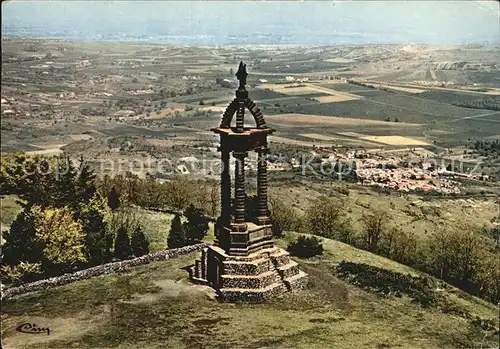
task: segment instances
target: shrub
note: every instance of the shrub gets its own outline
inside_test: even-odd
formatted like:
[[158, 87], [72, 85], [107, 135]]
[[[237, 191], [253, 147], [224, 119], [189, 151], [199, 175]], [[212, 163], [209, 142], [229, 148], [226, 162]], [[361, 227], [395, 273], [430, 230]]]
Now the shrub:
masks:
[[342, 201], [324, 197], [320, 197], [314, 201], [312, 205], [307, 209], [303, 218], [301, 230], [307, 233], [326, 237], [336, 239], [343, 241], [350, 240], [352, 233], [352, 228], [351, 221], [347, 218]]
[[165, 183], [166, 201], [167, 206], [176, 209], [180, 210], [184, 210], [188, 206], [192, 199], [193, 195], [197, 195], [192, 189], [191, 183], [183, 177], [178, 177], [170, 180], [169, 182]]
[[75, 268], [78, 264], [87, 262], [84, 242], [85, 236], [81, 223], [73, 220], [74, 212], [67, 207], [50, 209], [51, 208], [43, 209], [39, 207], [34, 207], [33, 212], [35, 219], [36, 240], [43, 253], [42, 266], [47, 273], [52, 274], [58, 274], [62, 272], [70, 271]]
[[181, 220], [179, 215], [176, 215], [172, 221], [171, 224], [170, 232], [168, 237], [167, 242], [169, 248], [178, 248], [182, 247], [186, 245], [186, 237]]
[[120, 200], [119, 195], [117, 191], [115, 186], [113, 186], [110, 191], [107, 197], [107, 202], [110, 209], [114, 211], [118, 209], [120, 206]]
[[140, 225], [134, 231], [131, 238], [131, 246], [133, 253], [136, 257], [139, 257], [145, 255], [149, 253], [149, 242], [144, 233]]
[[302, 235], [295, 241], [290, 243], [287, 247], [287, 251], [294, 256], [305, 258], [310, 258], [319, 255], [323, 254], [323, 246], [321, 242], [318, 238], [312, 236], [308, 237]]
[[453, 283], [459, 287], [469, 292], [474, 292], [478, 291], [475, 282], [482, 263], [482, 256], [481, 252], [487, 249], [483, 246], [479, 233], [471, 227], [463, 227], [459, 229], [448, 229], [438, 232], [430, 239], [427, 264], [429, 271], [443, 279]]
[[374, 210], [373, 212], [368, 214], [364, 214], [362, 217], [363, 230], [362, 231], [362, 239], [363, 247], [372, 252], [377, 252], [379, 248], [379, 244], [384, 234], [386, 234], [388, 229], [388, 225], [390, 220], [389, 216], [386, 212], [378, 210]]
[[15, 285], [26, 282], [30, 282], [36, 280], [42, 274], [41, 267], [41, 263], [33, 263], [25, 262], [21, 261], [20, 263], [14, 266], [4, 265], [0, 267], [0, 274], [2, 281], [6, 283], [10, 283]]
[[281, 200], [276, 197], [270, 199], [270, 216], [272, 223], [272, 227], [273, 235], [278, 237], [282, 235], [284, 231], [293, 229], [297, 222], [297, 217], [296, 213], [293, 208], [284, 204]]
[[388, 257], [401, 263], [409, 265], [414, 265], [418, 261], [417, 246], [417, 241], [413, 233], [406, 232], [397, 228], [388, 229], [387, 234], [383, 238], [381, 242], [381, 248], [384, 252], [383, 254]]
[[120, 227], [117, 232], [115, 240], [114, 253], [115, 257], [122, 260], [125, 260], [130, 258], [132, 254], [132, 248], [131, 250], [130, 240], [127, 229], [124, 227]]
[[188, 221], [183, 224], [183, 229], [185, 233], [186, 239], [188, 243], [196, 243], [201, 241], [206, 235], [209, 229], [208, 221], [201, 209], [195, 207], [191, 204], [186, 210], [184, 214]]

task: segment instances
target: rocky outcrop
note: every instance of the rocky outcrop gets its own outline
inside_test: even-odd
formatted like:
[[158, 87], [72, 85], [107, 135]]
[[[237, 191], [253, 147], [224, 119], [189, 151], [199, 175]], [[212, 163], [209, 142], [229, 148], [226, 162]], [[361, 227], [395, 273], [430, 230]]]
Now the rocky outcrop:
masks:
[[109, 263], [67, 274], [17, 286], [5, 289], [2, 293], [2, 299], [7, 299], [19, 295], [49, 289], [53, 287], [63, 285], [97, 276], [105, 275], [123, 272], [132, 267], [151, 263], [157, 261], [164, 261], [168, 259], [198, 251], [208, 246], [207, 242], [194, 245], [186, 246], [181, 248], [165, 250], [153, 253], [132, 259], [116, 262]]

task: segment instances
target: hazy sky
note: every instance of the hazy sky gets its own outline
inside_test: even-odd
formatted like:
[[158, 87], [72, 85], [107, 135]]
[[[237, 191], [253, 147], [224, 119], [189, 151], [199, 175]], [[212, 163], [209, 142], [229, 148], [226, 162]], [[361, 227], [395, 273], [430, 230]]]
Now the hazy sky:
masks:
[[160, 36], [195, 37], [207, 44], [220, 44], [222, 39], [229, 36], [240, 37], [246, 34], [250, 37], [272, 37], [274, 41], [287, 38], [295, 43], [316, 44], [318, 40], [325, 44], [332, 44], [353, 37], [366, 42], [420, 42], [434, 44], [448, 44], [487, 41], [499, 41], [500, 34], [499, 3], [495, 1], [484, 2], [472, 1], [286, 1], [98, 1], [31, 1], [13, 0], [2, 4], [2, 29], [10, 34], [36, 36], [67, 36], [84, 39], [109, 38], [109, 36], [135, 38]]

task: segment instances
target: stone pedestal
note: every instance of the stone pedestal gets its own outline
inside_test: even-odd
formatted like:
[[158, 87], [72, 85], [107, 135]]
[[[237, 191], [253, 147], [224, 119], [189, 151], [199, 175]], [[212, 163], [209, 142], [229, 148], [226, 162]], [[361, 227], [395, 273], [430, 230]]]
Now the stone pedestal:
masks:
[[[191, 273], [193, 281], [211, 286], [218, 292], [220, 299], [232, 301], [261, 301], [288, 291], [303, 288], [307, 283], [307, 274], [299, 270], [298, 264], [290, 259], [288, 252], [271, 245], [257, 250], [245, 256], [228, 255], [223, 249], [216, 246], [211, 246], [202, 250], [201, 263], [196, 263]], [[206, 269], [200, 268], [206, 263]]]

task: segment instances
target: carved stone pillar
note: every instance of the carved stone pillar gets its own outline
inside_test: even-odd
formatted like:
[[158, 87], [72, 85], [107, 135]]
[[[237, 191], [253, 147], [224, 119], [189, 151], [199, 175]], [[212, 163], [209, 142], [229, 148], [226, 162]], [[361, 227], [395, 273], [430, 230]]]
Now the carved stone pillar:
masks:
[[246, 152], [233, 152], [233, 156], [235, 157], [235, 215], [235, 221], [236, 225], [240, 226], [245, 225], [245, 201], [246, 197], [245, 192], [245, 185], [244, 160], [248, 153]]
[[224, 226], [228, 226], [230, 224], [231, 208], [231, 188], [230, 167], [229, 163], [230, 155], [228, 150], [222, 147], [221, 152], [221, 160], [222, 164], [221, 179], [221, 222]]
[[270, 222], [268, 208], [267, 185], [267, 166], [266, 155], [269, 149], [265, 148], [257, 150], [258, 155], [257, 178], [257, 186], [258, 208], [258, 212], [257, 223], [261, 224], [267, 224]]

